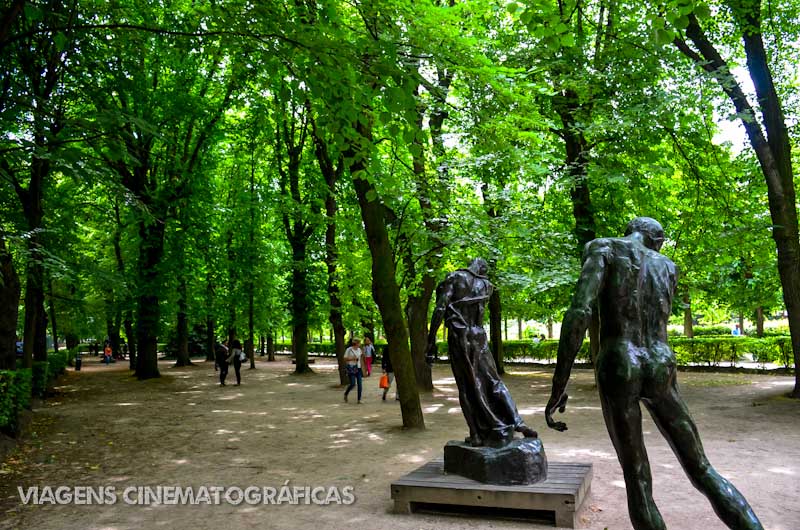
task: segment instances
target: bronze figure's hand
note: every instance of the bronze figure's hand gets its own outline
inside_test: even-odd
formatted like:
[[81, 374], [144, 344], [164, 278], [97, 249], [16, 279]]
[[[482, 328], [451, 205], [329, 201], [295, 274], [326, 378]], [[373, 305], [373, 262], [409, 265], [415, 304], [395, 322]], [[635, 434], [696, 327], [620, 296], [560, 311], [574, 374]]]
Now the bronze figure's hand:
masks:
[[545, 417], [548, 427], [556, 430], [560, 432], [567, 431], [566, 423], [553, 420], [552, 415], [557, 409], [559, 413], [564, 413], [568, 397], [567, 393], [562, 393], [560, 397], [556, 398], [555, 396], [552, 396], [546, 407], [545, 413]]
[[434, 343], [428, 347], [426, 354], [426, 361], [429, 365], [433, 364], [438, 355], [438, 346]]

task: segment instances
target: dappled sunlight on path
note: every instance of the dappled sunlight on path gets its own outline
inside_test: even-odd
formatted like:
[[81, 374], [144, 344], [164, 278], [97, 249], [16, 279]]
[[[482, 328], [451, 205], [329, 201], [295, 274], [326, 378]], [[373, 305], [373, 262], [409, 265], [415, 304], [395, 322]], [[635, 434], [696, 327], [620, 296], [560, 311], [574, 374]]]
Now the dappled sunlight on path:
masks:
[[[30, 431], [23, 445], [1, 467], [0, 529], [132, 529], [167, 528], [181, 530], [260, 528], [324, 528], [335, 530], [361, 525], [371, 530], [462, 529], [476, 526], [468, 519], [427, 515], [404, 516], [391, 514], [389, 483], [433, 458], [441, 457], [443, 444], [467, 435], [453, 375], [445, 364], [434, 366], [434, 391], [423, 396], [426, 431], [403, 431], [398, 402], [381, 400], [377, 377], [364, 378], [364, 405], [343, 402], [335, 364], [328, 359], [317, 359], [313, 374], [292, 375], [293, 366], [285, 360], [269, 363], [259, 360], [255, 371], [242, 368], [242, 385], [221, 387], [211, 363], [197, 362], [195, 366], [175, 368], [165, 361], [160, 364], [162, 378], [139, 382], [128, 373], [126, 362], [106, 367], [89, 358], [82, 373], [71, 371], [59, 381], [58, 393], [35, 410]], [[745, 493], [768, 528], [775, 530], [800, 529], [800, 511], [794, 508], [800, 461], [799, 403], [781, 397], [791, 386], [790, 378], [752, 375], [681, 373], [679, 379], [713, 464]], [[569, 390], [571, 398], [564, 417], [570, 430], [562, 434], [547, 430], [542, 417], [553, 373], [548, 370], [511, 366], [504, 378], [526, 422], [541, 433], [549, 460], [593, 462], [595, 468], [592, 495], [582, 516], [584, 528], [629, 530], [623, 479], [606, 432], [591, 371], [577, 371]], [[291, 486], [353, 486], [357, 502], [349, 506], [230, 504], [189, 506], [173, 505], [21, 505], [16, 486], [113, 486], [120, 491], [129, 486], [251, 486], [280, 488], [288, 481]], [[655, 495], [670, 528], [724, 530], [700, 494], [692, 488], [652, 421], [645, 415], [644, 429], [653, 467]], [[494, 528], [547, 528], [516, 521], [484, 521]]]

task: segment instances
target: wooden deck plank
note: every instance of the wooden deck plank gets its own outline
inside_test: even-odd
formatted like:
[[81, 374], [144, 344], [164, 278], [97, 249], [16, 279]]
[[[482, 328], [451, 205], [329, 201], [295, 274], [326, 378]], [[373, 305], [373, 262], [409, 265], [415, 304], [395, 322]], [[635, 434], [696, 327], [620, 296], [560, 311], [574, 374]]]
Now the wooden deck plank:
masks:
[[425, 506], [458, 506], [520, 511], [527, 513], [552, 513], [552, 518], [558, 525], [573, 528], [576, 522], [576, 513], [589, 492], [592, 475], [592, 465], [585, 463], [569, 463], [553, 462], [548, 465], [548, 480], [530, 485], [499, 485], [485, 484], [462, 476], [443, 473], [443, 460], [439, 458], [429, 462], [392, 483], [391, 495], [395, 502], [395, 511], [402, 513], [413, 512], [415, 503]]

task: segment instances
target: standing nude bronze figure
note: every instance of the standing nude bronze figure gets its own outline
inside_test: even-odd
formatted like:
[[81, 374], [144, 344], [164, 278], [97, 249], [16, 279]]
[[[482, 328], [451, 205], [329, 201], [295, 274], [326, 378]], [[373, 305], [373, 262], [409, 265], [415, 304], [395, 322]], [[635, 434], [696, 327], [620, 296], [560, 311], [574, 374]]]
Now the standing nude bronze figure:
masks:
[[477, 258], [465, 269], [460, 269], [449, 274], [436, 290], [436, 307], [433, 313], [428, 337], [427, 356], [431, 360], [436, 354], [436, 333], [443, 320], [448, 330], [448, 355], [459, 392], [459, 401], [469, 429], [469, 443], [473, 446], [502, 446], [512, 441], [515, 431], [520, 432], [526, 437], [537, 437], [537, 433], [525, 425], [506, 386], [500, 378], [488, 347], [487, 337], [483, 325], [485, 306], [494, 289], [487, 276], [488, 266], [485, 260]]
[[629, 222], [624, 238], [599, 238], [586, 245], [582, 269], [571, 306], [564, 317], [551, 396], [545, 411], [548, 426], [559, 431], [567, 430], [566, 424], [552, 420], [556, 410], [563, 412], [567, 401], [566, 387], [574, 361], [596, 307], [600, 322], [600, 347], [595, 367], [604, 419], [624, 474], [631, 522], [636, 530], [665, 530], [666, 526], [652, 498], [652, 478], [643, 438], [640, 402], [644, 403], [662, 434], [666, 438], [694, 486], [709, 499], [717, 515], [729, 528], [737, 530], [763, 530], [762, 525], [741, 493], [714, 469], [706, 458], [698, 432], [677, 387], [675, 356], [668, 345], [667, 326], [678, 275], [675, 263], [659, 253], [664, 237], [662, 226], [651, 218], [641, 217]]

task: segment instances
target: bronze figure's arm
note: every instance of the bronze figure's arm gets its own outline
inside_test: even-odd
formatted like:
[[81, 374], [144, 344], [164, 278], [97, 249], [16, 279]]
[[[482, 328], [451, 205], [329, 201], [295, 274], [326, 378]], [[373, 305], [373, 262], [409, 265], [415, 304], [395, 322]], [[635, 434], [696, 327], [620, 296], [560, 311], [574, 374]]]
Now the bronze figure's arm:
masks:
[[545, 418], [549, 427], [562, 432], [568, 428], [564, 422], [555, 422], [552, 417], [556, 410], [563, 413], [568, 399], [566, 388], [575, 359], [591, 321], [592, 314], [605, 278], [607, 259], [607, 255], [610, 250], [608, 243], [602, 240], [596, 240], [587, 244], [583, 265], [571, 306], [566, 313], [562, 325], [555, 372], [553, 379], [551, 396], [545, 410]]
[[444, 318], [446, 308], [450, 301], [452, 293], [452, 282], [448, 281], [451, 278], [447, 277], [436, 289], [436, 306], [433, 312], [429, 332], [426, 353], [426, 361], [432, 363], [436, 357], [438, 352], [436, 341], [437, 332]]

